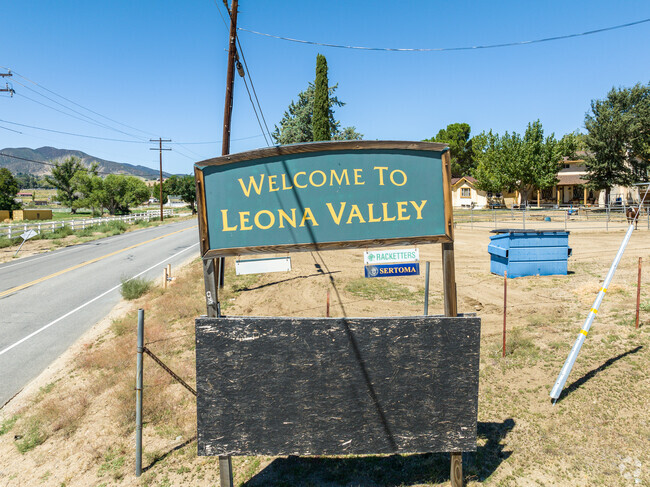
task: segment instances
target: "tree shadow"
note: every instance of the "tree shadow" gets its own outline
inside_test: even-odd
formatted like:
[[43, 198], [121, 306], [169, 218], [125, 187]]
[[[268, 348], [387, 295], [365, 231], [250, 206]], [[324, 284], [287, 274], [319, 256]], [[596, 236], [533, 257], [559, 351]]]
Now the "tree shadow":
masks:
[[619, 360], [629, 355], [634, 354], [643, 349], [643, 346], [638, 346], [635, 348], [627, 351], [609, 359], [598, 367], [588, 372], [563, 390], [558, 400], [558, 402], [562, 400], [567, 396], [579, 388], [599, 373], [603, 371]]
[[[259, 487], [263, 486], [292, 487], [378, 486], [393, 487], [415, 485], [432, 482], [445, 482], [450, 480], [450, 453], [424, 453], [382, 456], [370, 455], [366, 456], [328, 457], [311, 456], [307, 457], [292, 456], [275, 459], [263, 470], [242, 485], [245, 487]], [[480, 444], [485, 440], [483, 445], [477, 447], [477, 451], [463, 454], [463, 473], [466, 480], [483, 481], [489, 477], [503, 461], [511, 455], [511, 451], [504, 451], [501, 442], [515, 426], [515, 421], [509, 418], [500, 423], [479, 422], [477, 432]]]

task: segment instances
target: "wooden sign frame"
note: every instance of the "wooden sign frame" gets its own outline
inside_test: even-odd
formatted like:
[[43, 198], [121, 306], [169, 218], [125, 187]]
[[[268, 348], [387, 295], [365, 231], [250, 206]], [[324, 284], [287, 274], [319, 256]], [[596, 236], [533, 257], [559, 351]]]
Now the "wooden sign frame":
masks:
[[[451, 195], [451, 171], [448, 145], [425, 142], [379, 141], [342, 141], [340, 142], [322, 142], [289, 146], [281, 146], [219, 157], [198, 163], [197, 166], [221, 165], [247, 161], [263, 157], [283, 156], [304, 153], [333, 150], [337, 147], [348, 150], [377, 149], [425, 150], [441, 152], [445, 231], [440, 235], [424, 240], [407, 239], [354, 241], [332, 245], [325, 244], [302, 246], [269, 246], [262, 248], [237, 250], [247, 253], [296, 250], [321, 250], [330, 249], [425, 243], [441, 243], [443, 280], [444, 317], [457, 317], [457, 299], [453, 237], [453, 219]], [[218, 294], [219, 287], [223, 285], [223, 276], [224, 256], [237, 255], [234, 249], [218, 251], [211, 249], [208, 235], [205, 193], [205, 182], [202, 172], [195, 166], [201, 254], [203, 259], [203, 266], [207, 315], [210, 318], [221, 318], [221, 312]], [[458, 451], [451, 451], [450, 479], [452, 487], [463, 487], [462, 453]], [[219, 455], [221, 487], [233, 487], [233, 477], [231, 456], [227, 453]]]
[[[335, 141], [333, 142], [319, 142], [273, 147], [219, 157], [199, 162], [195, 164], [201, 254], [204, 259], [248, 254], [337, 249], [342, 248], [356, 248], [453, 242], [452, 214], [451, 175], [449, 150], [446, 144], [426, 142], [388, 141]], [[317, 241], [268, 245], [240, 245], [232, 247], [219, 247], [215, 242], [211, 242], [209, 228], [209, 211], [227, 211], [220, 208], [208, 209], [209, 204], [206, 200], [206, 178], [204, 171], [231, 165], [239, 168], [259, 165], [261, 167], [268, 161], [275, 163], [285, 158], [302, 164], [303, 156], [305, 161], [313, 160], [315, 156], [330, 157], [337, 154], [348, 154], [355, 151], [364, 154], [390, 155], [401, 150], [406, 160], [409, 154], [431, 154], [432, 160], [439, 154], [441, 165], [442, 194], [440, 199], [445, 208], [432, 210], [443, 212], [444, 229], [438, 233], [428, 235], [426, 225], [413, 225], [422, 235], [403, 237], [352, 239], [329, 241]], [[223, 191], [240, 191], [238, 187], [227, 187]], [[419, 185], [425, 182], [415, 180]], [[294, 193], [300, 192], [295, 188]]]

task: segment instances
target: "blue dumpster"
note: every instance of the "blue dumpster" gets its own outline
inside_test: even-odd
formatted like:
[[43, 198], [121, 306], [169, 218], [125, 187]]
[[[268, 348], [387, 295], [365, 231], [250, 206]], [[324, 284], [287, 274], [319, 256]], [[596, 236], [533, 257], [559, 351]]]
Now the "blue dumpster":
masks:
[[537, 275], [567, 275], [568, 257], [572, 254], [572, 249], [568, 247], [568, 238], [569, 232], [557, 230], [537, 230], [501, 229], [491, 231], [497, 234], [490, 237], [491, 241], [488, 248], [491, 258], [490, 271], [495, 274], [503, 275], [506, 270], [509, 278]]

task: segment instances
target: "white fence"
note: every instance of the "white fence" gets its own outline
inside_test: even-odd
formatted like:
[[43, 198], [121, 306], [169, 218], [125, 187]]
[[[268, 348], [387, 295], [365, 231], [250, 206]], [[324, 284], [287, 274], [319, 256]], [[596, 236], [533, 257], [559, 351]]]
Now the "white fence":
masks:
[[[135, 213], [129, 215], [115, 216], [85, 219], [74, 219], [57, 221], [39, 222], [26, 222], [22, 224], [15, 224], [0, 226], [0, 237], [14, 238], [29, 230], [52, 232], [65, 226], [70, 227], [72, 231], [85, 229], [92, 226], [115, 221], [122, 221], [128, 223], [133, 223], [139, 220], [149, 221], [160, 219], [160, 210], [148, 210], [147, 212]], [[169, 217], [174, 215], [174, 209], [163, 209], [163, 216]]]

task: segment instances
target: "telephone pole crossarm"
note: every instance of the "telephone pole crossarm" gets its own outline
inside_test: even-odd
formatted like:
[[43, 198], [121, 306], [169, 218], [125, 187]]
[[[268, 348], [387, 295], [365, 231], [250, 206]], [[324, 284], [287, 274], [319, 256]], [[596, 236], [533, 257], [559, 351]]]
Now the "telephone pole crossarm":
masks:
[[160, 213], [160, 220], [163, 221], [163, 193], [162, 189], [163, 185], [162, 157], [162, 151], [167, 150], [171, 151], [171, 148], [163, 148], [162, 145], [163, 142], [171, 142], [171, 139], [164, 139], [161, 138], [157, 139], [150, 139], [150, 142], [159, 142], [159, 148], [150, 148], [150, 150], [159, 150], [160, 169], [159, 176], [159, 191]]

